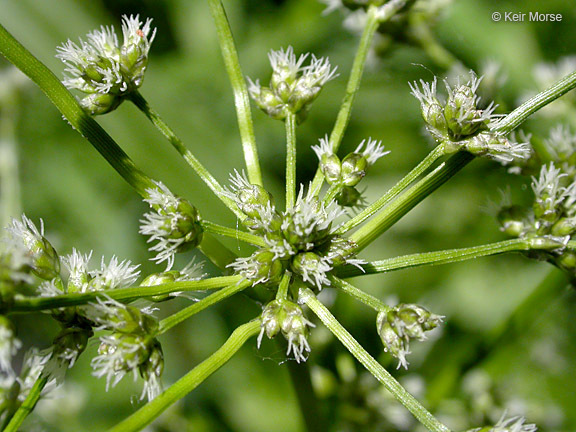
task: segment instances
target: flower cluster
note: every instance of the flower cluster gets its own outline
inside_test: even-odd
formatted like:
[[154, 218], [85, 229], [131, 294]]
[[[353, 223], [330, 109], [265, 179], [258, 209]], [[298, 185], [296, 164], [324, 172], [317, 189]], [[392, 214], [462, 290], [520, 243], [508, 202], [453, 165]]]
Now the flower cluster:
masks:
[[347, 263], [358, 263], [354, 258], [354, 244], [350, 241], [334, 234], [335, 229], [334, 222], [344, 212], [333, 204], [327, 205], [301, 190], [293, 207], [281, 213], [276, 210], [269, 194], [260, 187], [249, 183], [245, 176], [237, 172], [232, 178], [233, 189], [227, 193], [247, 216], [244, 223], [247, 227], [264, 238], [266, 246], [259, 249], [247, 258], [239, 258], [229, 266], [256, 284], [277, 282], [287, 268], [297, 275], [301, 281], [319, 289], [330, 284], [327, 274], [335, 267]]
[[372, 140], [370, 137], [367, 142], [363, 140], [354, 151], [345, 156], [342, 160], [334, 153], [327, 137], [320, 139], [320, 144], [312, 147], [318, 157], [320, 164], [320, 168], [326, 180], [330, 185], [338, 188], [338, 193], [336, 196], [336, 201], [340, 206], [349, 207], [353, 207], [362, 206], [364, 202], [360, 192], [355, 188], [365, 176], [368, 168], [376, 162], [380, 158], [390, 152], [385, 151], [380, 141]]
[[498, 219], [501, 225], [501, 230], [509, 235], [522, 238], [538, 238], [542, 241], [553, 242], [557, 247], [547, 251], [531, 251], [530, 254], [536, 258], [550, 261], [573, 276], [576, 270], [576, 254], [570, 247], [566, 247], [576, 232], [576, 179], [563, 172], [553, 162], [542, 166], [539, 176], [532, 178], [532, 190], [534, 194], [534, 201], [531, 208], [510, 204], [502, 207], [498, 214]]
[[310, 105], [318, 96], [324, 85], [329, 81], [337, 76], [336, 69], [331, 66], [327, 58], [317, 58], [312, 53], [310, 65], [302, 66], [309, 54], [304, 54], [297, 58], [291, 46], [285, 50], [271, 51], [268, 55], [273, 71], [269, 87], [261, 86], [258, 79], [254, 82], [249, 79], [249, 92], [259, 108], [272, 118], [282, 120], [290, 113], [296, 114], [299, 122], [303, 121], [307, 116]]
[[424, 333], [435, 328], [442, 322], [443, 317], [432, 313], [420, 306], [413, 304], [400, 304], [392, 308], [379, 312], [377, 319], [377, 331], [383, 343], [385, 351], [390, 353], [399, 360], [398, 368], [402, 366], [407, 369], [408, 363], [406, 359], [406, 355], [410, 354], [409, 347], [409, 343], [411, 339], [423, 340], [427, 339]]
[[100, 337], [99, 355], [92, 360], [91, 364], [97, 377], [106, 377], [107, 389], [111, 386], [115, 386], [126, 374], [132, 373], [135, 380], [138, 374], [144, 379], [144, 386], [141, 398], [142, 400], [145, 396], [150, 400], [154, 399], [162, 390], [160, 379], [163, 369], [164, 363], [161, 345], [156, 336], [158, 329], [158, 321], [152, 315], [150, 309], [140, 309], [120, 303], [111, 299], [99, 300], [98, 304], [93, 306], [88, 312], [89, 318], [96, 323], [98, 330], [107, 330], [111, 332]]
[[66, 64], [64, 84], [68, 89], [76, 89], [87, 94], [81, 101], [83, 108], [92, 115], [104, 114], [117, 108], [125, 96], [139, 88], [142, 84], [145, 71], [147, 67], [149, 50], [156, 31], [151, 29], [151, 19], [147, 19], [145, 23], [140, 22], [138, 15], [129, 17], [125, 15], [122, 20], [123, 43], [120, 47], [114, 28], [102, 26], [100, 30], [95, 30], [87, 35], [88, 42], [81, 40], [79, 45], [69, 40], [57, 49], [57, 57]]
[[314, 327], [314, 324], [305, 318], [302, 309], [299, 305], [288, 300], [274, 300], [266, 305], [261, 315], [262, 323], [261, 331], [257, 340], [257, 345], [259, 348], [264, 334], [269, 338], [272, 338], [281, 332], [288, 342], [287, 355], [292, 352], [297, 362], [306, 361], [305, 353], [310, 352], [310, 347], [308, 343], [308, 327]]
[[518, 159], [527, 159], [530, 155], [530, 146], [526, 143], [516, 143], [490, 130], [490, 123], [493, 119], [493, 113], [496, 107], [493, 103], [483, 106], [477, 93], [481, 80], [472, 71], [470, 79], [466, 84], [457, 83], [453, 88], [446, 80], [445, 85], [448, 95], [445, 101], [437, 96], [437, 84], [436, 77], [430, 84], [422, 81], [420, 87], [417, 82], [410, 84], [411, 92], [420, 102], [422, 115], [426, 123], [427, 130], [437, 142], [444, 146], [444, 150], [449, 153], [464, 150], [478, 156], [487, 156], [500, 162], [506, 164]]
[[148, 242], [158, 242], [149, 249], [158, 253], [153, 260], [159, 263], [167, 261], [169, 271], [173, 265], [175, 253], [192, 249], [200, 244], [203, 232], [198, 211], [190, 202], [180, 197], [175, 196], [162, 182], [156, 182], [156, 188], [147, 189], [148, 196], [145, 200], [153, 210], [145, 214], [141, 221], [140, 234], [150, 236]]

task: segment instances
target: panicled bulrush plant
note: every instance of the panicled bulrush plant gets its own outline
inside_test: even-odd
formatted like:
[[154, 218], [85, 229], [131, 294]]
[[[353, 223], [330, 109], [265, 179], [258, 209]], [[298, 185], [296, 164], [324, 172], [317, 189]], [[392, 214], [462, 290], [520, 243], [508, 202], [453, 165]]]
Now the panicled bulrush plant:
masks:
[[[367, 307], [374, 338], [383, 341], [378, 358], [386, 364], [394, 358], [406, 369], [415, 340], [424, 341], [429, 331], [452, 319], [429, 311], [400, 290], [400, 303], [394, 307], [354, 285], [346, 279], [418, 266], [449, 263], [508, 252], [518, 252], [551, 262], [573, 275], [576, 268], [576, 192], [573, 137], [567, 128], [555, 129], [547, 141], [548, 151], [543, 153], [542, 146], [531, 147], [529, 134], [510, 135], [529, 116], [576, 86], [576, 72], [506, 114], [496, 114], [497, 105], [480, 98], [481, 77], [470, 71], [468, 77], [444, 81], [445, 95], [438, 93], [438, 79], [409, 83], [411, 93], [417, 98], [426, 130], [437, 145], [414, 169], [371, 203], [358, 188], [365, 177], [379, 168], [376, 163], [389, 152], [378, 138], [366, 138], [345, 155], [340, 152], [375, 35], [406, 22], [404, 32], [391, 33], [399, 43], [410, 34], [441, 68], [455, 67], [453, 59], [439, 47], [421, 18], [438, 13], [439, 5], [403, 0], [329, 0], [327, 9], [345, 8], [358, 12], [362, 34], [333, 130], [321, 130], [311, 140], [320, 143], [304, 150], [309, 158], [316, 154], [319, 166], [313, 180], [301, 185], [296, 176], [298, 126], [313, 113], [313, 105], [328, 82], [340, 76], [327, 58], [305, 53], [297, 56], [293, 47], [268, 52], [272, 75], [267, 87], [244, 77], [223, 5], [217, 0], [209, 0], [234, 98], [246, 168], [234, 168], [226, 187], [208, 171], [140, 93], [155, 33], [148, 18], [143, 23], [138, 16], [122, 17], [123, 45], [111, 27], [101, 27], [76, 44], [70, 41], [59, 47], [57, 56], [65, 63], [64, 86], [37, 59], [0, 26], [0, 52], [24, 70], [43, 89], [72, 126], [83, 134], [151, 208], [141, 219], [139, 232], [148, 237], [154, 264], [164, 266], [141, 276], [140, 266], [114, 257], [91, 267], [92, 252], [60, 255], [45, 237], [42, 222], [39, 229], [25, 216], [12, 222], [0, 247], [0, 404], [3, 431], [16, 431], [46, 389], [64, 380], [66, 370], [74, 366], [95, 336], [99, 339], [97, 352], [90, 362], [95, 376], [104, 378], [108, 391], [127, 375], [143, 378], [142, 406], [109, 431], [122, 432], [141, 430], [221, 367], [253, 336], [260, 351], [277, 335], [287, 361], [296, 361], [304, 372], [303, 385], [293, 376], [307, 430], [336, 430], [337, 420], [323, 418], [306, 366], [320, 361], [315, 334], [323, 324], [376, 380], [427, 429], [434, 432], [450, 432], [449, 427], [431, 413], [376, 360], [332, 314], [334, 293], [350, 296]], [[507, 206], [498, 214], [504, 231], [516, 238], [483, 245], [368, 261], [362, 251], [475, 158], [485, 156], [508, 166], [511, 172], [524, 173], [538, 167], [532, 181], [533, 207]], [[238, 222], [230, 228], [199, 217], [200, 202], [175, 195], [168, 186], [147, 176], [91, 116], [111, 112], [125, 99], [133, 103], [158, 129]], [[161, 381], [165, 363], [161, 337], [179, 323], [241, 291], [260, 306], [252, 320], [238, 326], [217, 351], [163, 391]], [[283, 121], [286, 135], [285, 198], [276, 201], [264, 184], [249, 103], [251, 99], [268, 117]], [[15, 355], [22, 346], [12, 314], [47, 312], [60, 327], [49, 348], [40, 352], [30, 349], [26, 366], [14, 368]], [[536, 429], [521, 417], [502, 418], [495, 426], [472, 430], [530, 432]], [[179, 269], [177, 256], [196, 248], [214, 264], [210, 277], [202, 273], [201, 264], [194, 261]], [[191, 297], [193, 302], [174, 313], [181, 303], [163, 306], [176, 296]], [[247, 245], [231, 250], [218, 240], [219, 235]], [[498, 93], [501, 82], [492, 69], [490, 94]], [[77, 103], [65, 87], [87, 94]], [[483, 418], [471, 414], [466, 425]], [[386, 158], [377, 164], [386, 168]]]

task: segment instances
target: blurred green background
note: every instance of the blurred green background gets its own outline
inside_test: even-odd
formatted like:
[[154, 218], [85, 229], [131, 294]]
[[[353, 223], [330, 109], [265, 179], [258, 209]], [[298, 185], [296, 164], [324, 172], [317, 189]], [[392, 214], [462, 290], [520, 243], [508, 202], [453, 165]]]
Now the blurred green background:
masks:
[[[341, 322], [384, 364], [455, 431], [496, 421], [506, 408], [509, 415], [523, 414], [543, 431], [576, 431], [576, 336], [574, 292], [551, 266], [511, 255], [355, 279], [354, 283], [380, 298], [393, 302], [417, 302], [446, 317], [446, 326], [426, 343], [414, 343], [410, 371], [395, 371], [396, 362], [383, 353], [375, 329], [375, 315], [361, 305], [326, 289], [325, 299]], [[54, 56], [56, 47], [70, 38], [74, 41], [101, 25], [119, 25], [122, 13], [151, 17], [158, 28], [142, 93], [212, 173], [224, 184], [231, 170], [244, 166], [231, 92], [206, 2], [185, 0], [0, 0], [0, 22], [59, 77], [63, 67]], [[4, 137], [14, 128], [19, 161], [20, 201], [9, 208], [15, 217], [23, 210], [34, 222], [43, 217], [48, 237], [63, 256], [74, 248], [109, 257], [114, 255], [140, 263], [143, 274], [160, 270], [149, 261], [145, 239], [138, 234], [138, 220], [147, 207], [86, 141], [70, 128], [44, 95], [34, 85], [25, 85], [1, 109]], [[573, 53], [576, 45], [576, 8], [566, 0], [457, 1], [449, 2], [431, 26], [443, 48], [477, 71], [489, 60], [502, 65], [498, 76], [508, 78], [496, 97], [502, 113], [512, 110], [525, 96], [542, 90], [532, 71], [541, 62], [555, 62]], [[292, 45], [296, 53], [312, 52], [338, 65], [340, 77], [327, 85], [298, 132], [298, 180], [310, 181], [318, 162], [310, 147], [332, 129], [359, 37], [343, 27], [341, 13], [321, 14], [325, 6], [315, 0], [241, 0], [225, 2], [245, 75], [267, 82], [270, 74], [267, 51]], [[303, 425], [289, 378], [282, 346], [266, 341], [259, 351], [251, 341], [231, 362], [163, 416], [149, 431], [303, 431]], [[391, 153], [376, 164], [363, 184], [370, 202], [418, 163], [432, 148], [423, 131], [418, 102], [409, 93], [408, 82], [448, 73], [418, 46], [395, 41], [378, 55], [371, 56], [343, 145], [342, 155], [369, 136], [382, 141]], [[490, 210], [508, 186], [516, 200], [530, 200], [529, 179], [511, 175], [493, 161], [476, 160], [361, 254], [371, 260], [419, 252], [476, 245], [504, 239]], [[377, 431], [418, 430], [411, 418], [387, 397], [320, 325], [312, 334], [311, 370], [322, 401], [320, 409], [337, 431]], [[97, 348], [94, 342], [70, 372], [62, 393], [42, 402], [24, 430], [69, 431], [103, 431], [139, 407], [140, 384], [127, 380], [105, 393], [105, 383], [91, 376], [89, 363]], [[238, 223], [137, 110], [128, 103], [98, 121], [147, 174], [194, 202], [205, 219], [233, 227]], [[260, 313], [260, 305], [238, 295], [180, 325], [162, 339], [166, 360], [164, 383], [169, 385], [215, 350], [236, 326]], [[284, 126], [253, 109], [255, 128], [267, 188], [281, 201], [284, 175]], [[27, 344], [47, 347], [56, 331], [47, 315], [15, 317], [20, 338]], [[568, 97], [559, 110], [530, 120], [524, 129], [543, 136], [560, 121], [576, 126], [573, 98]], [[496, 11], [559, 13], [562, 22], [493, 22], [490, 15]], [[182, 308], [185, 300], [161, 304], [161, 317]], [[227, 246], [244, 254], [250, 250], [225, 238]], [[179, 258], [181, 265], [192, 257]]]

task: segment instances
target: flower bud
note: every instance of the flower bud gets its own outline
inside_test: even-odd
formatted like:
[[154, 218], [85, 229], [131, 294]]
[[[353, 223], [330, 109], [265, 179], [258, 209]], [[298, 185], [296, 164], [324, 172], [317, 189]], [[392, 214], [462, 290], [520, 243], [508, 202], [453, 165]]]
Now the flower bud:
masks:
[[80, 100], [80, 104], [85, 111], [91, 115], [100, 115], [105, 114], [114, 110], [119, 106], [123, 99], [115, 95], [108, 93], [93, 93], [84, 97]]
[[348, 259], [354, 257], [357, 247], [356, 243], [352, 241], [345, 238], [339, 237], [334, 237], [331, 241], [327, 250], [325, 254], [332, 264], [332, 266], [337, 267], [342, 265], [346, 263]]
[[563, 237], [568, 235], [572, 235], [576, 230], [576, 219], [573, 217], [562, 217], [553, 225], [550, 232], [552, 236], [556, 236]]
[[309, 282], [315, 285], [318, 289], [322, 289], [323, 286], [329, 286], [330, 282], [325, 274], [333, 269], [328, 259], [313, 252], [304, 252], [296, 255], [292, 260], [291, 267], [294, 272], [300, 275], [305, 282]]
[[451, 91], [444, 109], [444, 115], [451, 135], [457, 140], [475, 133], [484, 125], [484, 119], [481, 110], [477, 110], [476, 103], [478, 98], [474, 93], [473, 89], [466, 85], [462, 85]]
[[50, 243], [44, 236], [44, 229], [42, 221], [40, 230], [36, 227], [30, 219], [23, 215], [21, 222], [13, 218], [12, 225], [7, 228], [12, 236], [14, 241], [21, 243], [30, 259], [29, 264], [31, 272], [42, 279], [50, 280], [60, 275], [60, 262], [59, 257], [56, 251]]
[[175, 253], [186, 251], [199, 245], [202, 240], [203, 232], [198, 211], [188, 200], [175, 196], [163, 183], [157, 182], [155, 188], [146, 189], [149, 197], [145, 199], [154, 211], [145, 214], [141, 222], [139, 233], [150, 236], [149, 242], [157, 240], [157, 244], [149, 249], [158, 252], [154, 259], [158, 262], [168, 260], [170, 268], [172, 264]]
[[340, 160], [337, 155], [333, 154], [322, 154], [320, 161], [320, 168], [325, 177], [326, 181], [331, 185], [339, 182], [341, 174], [341, 164]]
[[93, 332], [91, 328], [70, 327], [62, 330], [56, 337], [53, 342], [53, 356], [60, 361], [60, 364], [68, 368], [72, 367], [75, 363], [77, 359], [87, 347], [89, 339], [93, 336]]
[[368, 165], [368, 161], [362, 154], [356, 153], [349, 153], [342, 161], [342, 169], [341, 173], [342, 183], [346, 186], [356, 186], [362, 179], [366, 174], [366, 170]]
[[254, 282], [254, 284], [265, 283], [277, 283], [280, 279], [284, 270], [284, 265], [281, 260], [277, 259], [276, 258], [274, 253], [267, 249], [260, 249], [253, 253], [250, 257], [244, 258], [239, 258], [228, 266], [241, 274], [245, 278]]
[[401, 304], [393, 308], [379, 313], [377, 319], [377, 331], [383, 343], [385, 351], [390, 353], [399, 359], [399, 363], [398, 367], [402, 366], [407, 367], [406, 355], [410, 353], [409, 348], [410, 339], [425, 340], [425, 332], [433, 329], [439, 325], [443, 317], [431, 313], [424, 308], [414, 304]]
[[236, 203], [241, 211], [249, 217], [255, 219], [259, 219], [260, 217], [261, 209], [265, 207], [272, 202], [271, 195], [261, 186], [252, 184], [247, 187], [245, 187], [236, 191]]
[[150, 353], [148, 359], [140, 364], [138, 368], [141, 376], [145, 382], [141, 399], [143, 399], [146, 394], [148, 401], [150, 401], [159, 395], [162, 390], [162, 386], [160, 382], [160, 378], [164, 369], [164, 358], [162, 349], [160, 343], [157, 339], [153, 339], [150, 345], [149, 351]]
[[262, 328], [257, 343], [259, 348], [264, 332], [270, 340], [281, 331], [288, 342], [287, 356], [292, 351], [297, 362], [305, 361], [304, 352], [309, 352], [310, 348], [307, 341], [309, 331], [308, 327], [315, 326], [305, 318], [301, 307], [297, 304], [287, 300], [279, 300], [277, 299], [267, 304], [262, 313]]
[[515, 237], [520, 237], [529, 227], [528, 221], [529, 213], [527, 208], [517, 205], [503, 207], [497, 214], [497, 219], [501, 226], [500, 230], [510, 236]]

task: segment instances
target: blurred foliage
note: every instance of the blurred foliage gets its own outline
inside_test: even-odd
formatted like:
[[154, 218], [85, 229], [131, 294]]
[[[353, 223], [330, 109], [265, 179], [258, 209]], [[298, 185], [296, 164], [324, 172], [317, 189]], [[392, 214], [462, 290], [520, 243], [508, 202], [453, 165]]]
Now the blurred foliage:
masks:
[[[529, 261], [519, 256], [500, 256], [452, 265], [418, 269], [355, 279], [357, 285], [384, 300], [418, 302], [447, 317], [445, 328], [425, 343], [414, 344], [410, 370], [393, 372], [455, 431], [497, 420], [505, 408], [510, 415], [523, 414], [543, 431], [576, 430], [576, 327], [574, 320], [576, 297], [563, 278], [546, 264]], [[63, 67], [54, 57], [55, 47], [68, 39], [75, 40], [101, 25], [118, 25], [122, 13], [153, 17], [158, 31], [142, 93], [214, 175], [225, 184], [230, 171], [243, 165], [232, 97], [206, 2], [183, 0], [0, 0], [0, 19], [5, 27], [59, 76]], [[43, 217], [48, 237], [63, 255], [73, 248], [142, 263], [143, 274], [154, 271], [144, 238], [138, 235], [138, 221], [146, 206], [82, 138], [66, 124], [44, 95], [31, 85], [19, 91], [17, 129], [22, 209], [35, 221]], [[539, 90], [532, 71], [540, 61], [556, 62], [576, 47], [576, 9], [566, 0], [458, 1], [448, 4], [433, 27], [441, 44], [467, 67], [477, 70], [488, 60], [497, 61], [508, 78], [497, 98], [502, 113], [514, 108], [525, 95]], [[342, 97], [358, 38], [342, 27], [342, 16], [336, 12], [322, 17], [323, 5], [315, 0], [238, 0], [225, 2], [245, 75], [266, 80], [269, 74], [267, 51], [292, 45], [296, 53], [311, 52], [327, 57], [339, 67], [340, 77], [327, 85], [298, 134], [298, 179], [304, 183], [311, 179], [318, 161], [309, 147], [330, 131]], [[303, 431], [303, 426], [284, 360], [283, 347], [265, 340], [260, 351], [250, 342], [232, 361], [158, 420], [149, 431]], [[368, 136], [383, 141], [391, 154], [374, 166], [365, 182], [367, 197], [371, 202], [421, 160], [431, 148], [424, 135], [418, 102], [409, 94], [408, 82], [447, 73], [415, 45], [392, 44], [386, 52], [370, 60], [343, 145], [343, 154]], [[510, 187], [515, 198], [529, 195], [526, 178], [512, 176], [495, 163], [479, 159], [430, 197], [362, 254], [368, 260], [424, 251], [470, 246], [504, 239], [488, 209], [501, 198], [499, 191]], [[310, 360], [314, 382], [335, 431], [415, 430], [415, 423], [360, 368], [320, 325], [313, 333]], [[138, 407], [138, 386], [126, 381], [105, 393], [105, 383], [92, 378], [89, 363], [96, 350], [93, 344], [72, 370], [60, 395], [41, 402], [35, 415], [28, 419], [25, 430], [70, 431], [103, 431]], [[206, 219], [233, 227], [238, 223], [135, 108], [126, 102], [116, 112], [97, 119], [144, 171], [195, 203]], [[220, 346], [235, 326], [257, 315], [261, 307], [244, 296], [236, 296], [180, 325], [161, 339], [167, 359], [164, 380], [168, 386]], [[266, 186], [280, 201], [283, 196], [284, 160], [284, 127], [255, 109], [253, 113]], [[375, 328], [375, 314], [365, 312], [364, 306], [326, 289], [325, 300], [334, 302], [332, 311], [366, 348], [393, 371], [396, 365], [382, 350]], [[56, 330], [44, 315], [35, 320], [14, 318], [24, 343], [47, 347]], [[562, 22], [492, 22], [493, 11], [560, 13]], [[565, 117], [536, 115], [523, 128], [543, 135], [559, 121], [576, 123], [573, 103]], [[184, 303], [177, 300], [162, 306], [162, 316], [179, 309]], [[245, 253], [245, 247], [224, 239], [227, 246]]]

